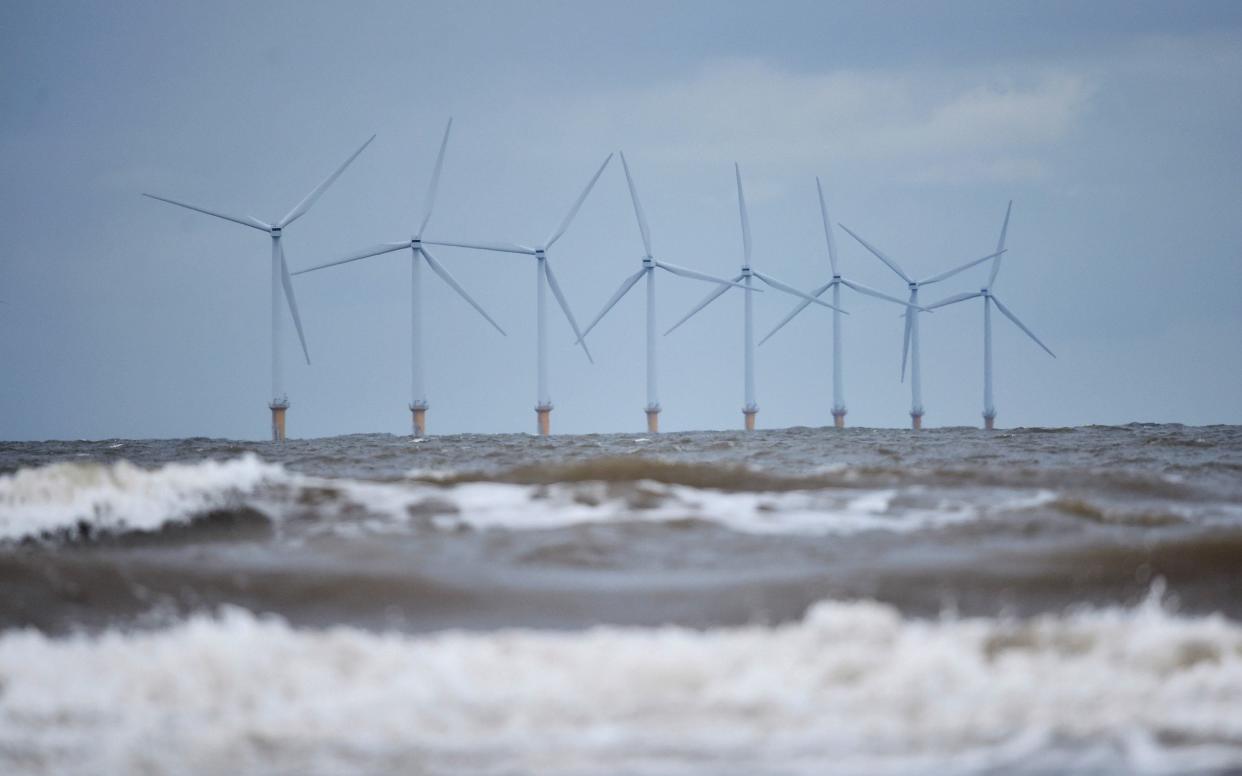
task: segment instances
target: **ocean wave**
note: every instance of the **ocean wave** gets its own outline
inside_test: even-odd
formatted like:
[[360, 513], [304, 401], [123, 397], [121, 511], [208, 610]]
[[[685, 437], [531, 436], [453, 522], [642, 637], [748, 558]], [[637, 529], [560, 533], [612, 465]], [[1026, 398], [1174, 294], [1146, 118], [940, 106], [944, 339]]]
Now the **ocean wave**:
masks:
[[124, 460], [112, 463], [61, 462], [0, 476], [0, 541], [37, 537], [54, 538], [153, 530], [242, 504], [244, 495], [284, 473], [279, 465], [264, 462], [251, 453], [241, 457], [224, 461], [205, 460], [197, 463], [170, 463], [155, 469], [143, 469]]
[[[715, 524], [742, 533], [806, 535], [852, 534], [867, 531], [910, 531], [969, 522], [1008, 510], [1026, 508], [1053, 500], [1051, 491], [1018, 491], [989, 495], [982, 504], [962, 496], [912, 497], [909, 489], [877, 488], [736, 489], [716, 487], [728, 479], [678, 476], [657, 480], [632, 478], [650, 472], [650, 462], [640, 460], [622, 474], [615, 466], [583, 464], [571, 479], [554, 469], [547, 483], [523, 481], [538, 478], [513, 476], [489, 481], [449, 476], [383, 481], [315, 477], [288, 472], [283, 467], [248, 455], [230, 460], [166, 465], [148, 470], [129, 463], [58, 463], [0, 476], [0, 540], [78, 540], [155, 531], [183, 533], [181, 525], [226, 525], [231, 521], [252, 522], [256, 514], [277, 522], [292, 514], [301, 518], [289, 532], [328, 532], [347, 535], [418, 530], [549, 530], [577, 525], [626, 522]], [[709, 467], [687, 466], [679, 470], [705, 470]]]
[[1072, 770], [1178, 773], [1242, 767], [1242, 626], [1218, 616], [1188, 617], [1169, 611], [1153, 598], [1138, 607], [1083, 610], [1028, 619], [974, 618], [911, 619], [874, 602], [822, 602], [787, 626], [708, 629], [599, 627], [574, 633], [519, 630], [410, 636], [340, 627], [308, 631], [237, 609], [192, 618], [162, 630], [51, 638], [31, 630], [0, 635], [0, 765], [26, 773], [249, 773], [432, 772], [593, 774], [608, 773], [1037, 772]]
[[[387, 483], [337, 482], [343, 504], [359, 504], [367, 514], [388, 516], [389, 521], [369, 521], [362, 527], [382, 531], [420, 523], [441, 530], [550, 530], [578, 525], [637, 522], [683, 525], [697, 523], [717, 525], [743, 534], [842, 535], [873, 531], [906, 532], [973, 522], [1050, 503], [1056, 497], [1052, 491], [1020, 491], [988, 495], [982, 502], [962, 494], [929, 494], [891, 489], [821, 489], [786, 491], [728, 491], [643, 480], [617, 482], [585, 480], [571, 483], [524, 485], [502, 482], [463, 482], [453, 485], [413, 487]], [[343, 530], [356, 530], [357, 524]]]
[[[665, 456], [632, 454], [599, 456], [563, 461], [547, 461], [498, 469], [414, 469], [405, 474], [408, 480], [441, 484], [464, 484], [478, 482], [549, 485], [588, 482], [620, 483], [646, 481], [728, 492], [775, 492], [837, 489], [886, 488], [914, 485], [930, 487], [976, 487], [1034, 489], [1082, 489], [1099, 493], [1176, 500], [1196, 500], [1238, 494], [1236, 486], [1223, 494], [1202, 487], [1203, 483], [1189, 482], [1183, 473], [1156, 473], [1122, 467], [1077, 466], [1068, 468], [1017, 463], [998, 467], [983, 461], [964, 460], [951, 465], [908, 463], [827, 463], [814, 466], [789, 467], [730, 461], [691, 462]], [[1214, 472], [1230, 465], [1216, 462], [1185, 468], [1187, 473]], [[873, 451], [884, 454], [881, 446]]]
[[444, 530], [552, 530], [577, 525], [634, 522], [679, 526], [709, 524], [743, 533], [817, 536], [931, 530], [971, 523], [1023, 519], [1039, 511], [1098, 523], [1155, 527], [1189, 524], [1236, 524], [1242, 521], [1242, 507], [1188, 491], [1175, 477], [1130, 479], [1082, 473], [1072, 480], [1062, 472], [986, 471], [969, 467], [929, 470], [828, 464], [800, 475], [786, 475], [751, 466], [673, 462], [646, 456], [608, 457], [514, 468], [487, 476], [440, 470], [411, 470], [403, 478], [383, 480], [311, 476], [247, 454], [237, 458], [143, 468], [125, 461], [56, 463], [0, 475], [0, 542], [31, 538], [81, 540], [98, 536], [161, 530], [212, 517], [221, 526], [236, 518], [250, 523], [257, 514], [277, 523], [296, 515], [290, 535], [320, 532], [346, 534]]
[[807, 474], [786, 474], [740, 464], [698, 463], [667, 459], [651, 456], [628, 455], [624, 456], [598, 456], [574, 461], [520, 466], [484, 475], [468, 472], [436, 477], [437, 482], [454, 483], [490, 480], [520, 484], [551, 484], [585, 482], [625, 482], [648, 481], [665, 484], [726, 491], [783, 491], [840, 485], [841, 481], [825, 475], [838, 469], [825, 466], [821, 471]]
[[1084, 497], [1067, 495], [1055, 499], [1050, 505], [1055, 508], [1070, 515], [1093, 522], [1112, 524], [1151, 527], [1160, 527], [1184, 524], [1189, 522], [1189, 510], [1166, 510], [1143, 507], [1136, 508], [1100, 503]]

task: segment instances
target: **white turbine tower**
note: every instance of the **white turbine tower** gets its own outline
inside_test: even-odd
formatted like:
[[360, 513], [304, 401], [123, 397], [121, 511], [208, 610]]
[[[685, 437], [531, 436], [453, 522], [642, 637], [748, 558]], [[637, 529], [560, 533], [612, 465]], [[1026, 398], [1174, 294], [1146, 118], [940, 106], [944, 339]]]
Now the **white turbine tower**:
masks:
[[459, 247], [528, 255], [536, 258], [537, 348], [537, 428], [540, 435], [547, 436], [550, 431], [550, 413], [553, 407], [548, 386], [547, 334], [546, 313], [546, 290], [550, 289], [561, 308], [589, 361], [593, 361], [579, 328], [552, 269], [548, 253], [552, 247], [564, 234], [597, 181], [612, 158], [609, 154], [574, 203], [560, 224], [540, 246], [533, 247], [512, 243], [476, 243], [437, 241], [424, 241], [424, 244]]
[[[909, 307], [907, 302], [845, 278], [839, 273], [835, 241], [819, 178], [817, 176], [816, 183], [832, 275], [832, 280], [810, 293], [817, 298], [830, 289], [833, 293], [832, 304], [839, 306], [841, 285], [858, 292]], [[840, 310], [833, 310], [833, 401], [832, 414], [836, 428], [843, 428], [846, 411], [843, 392], [842, 343], [842, 323]], [[803, 300], [758, 343], [762, 345], [811, 303]]]
[[950, 270], [922, 280], [914, 280], [890, 258], [868, 243], [844, 225], [840, 224], [843, 229], [906, 282], [910, 292], [905, 313], [905, 329], [902, 360], [902, 378], [904, 382], [907, 356], [910, 362], [912, 403], [910, 412], [913, 429], [921, 429], [924, 410], [922, 403], [919, 337], [919, 315], [918, 295], [921, 288], [944, 280], [1003, 253], [1003, 249]]
[[648, 432], [658, 433], [658, 417], [661, 407], [658, 398], [655, 294], [657, 268], [682, 277], [745, 288], [741, 284], [658, 260], [653, 257], [649, 228], [623, 151], [620, 155], [625, 173], [645, 253], [642, 259], [642, 268], [636, 273], [627, 278], [595, 318], [583, 331], [584, 338], [620, 300], [634, 287], [639, 280], [646, 276], [646, 312], [647, 404], [645, 408]]
[[423, 361], [421, 271], [423, 262], [504, 336], [504, 331], [460, 285], [444, 266], [437, 261], [425, 248], [421, 238], [431, 218], [452, 123], [451, 118], [446, 126], [425, 199], [423, 217], [415, 235], [408, 240], [378, 245], [350, 255], [345, 258], [319, 265], [293, 273], [297, 275], [409, 248], [411, 252], [411, 401], [409, 407], [412, 414], [412, 429], [415, 437], [423, 437], [426, 431], [425, 415], [429, 405], [425, 391]]
[[281, 242], [283, 230], [307, 212], [324, 192], [374, 139], [372, 134], [352, 155], [296, 205], [282, 219], [270, 224], [248, 216], [233, 216], [153, 194], [143, 194], [147, 197], [253, 228], [268, 233], [271, 239], [271, 331], [272, 399], [268, 406], [272, 413], [272, 437], [274, 442], [283, 442], [285, 438], [285, 413], [289, 405], [283, 386], [280, 339], [281, 330], [280, 298], [282, 289], [296, 328], [306, 361], [310, 363], [309, 355], [288, 269]]
[[[1008, 318], [1054, 359], [1056, 355], [992, 293], [991, 288], [995, 283], [1002, 259], [999, 254], [994, 259], [987, 285], [978, 292], [960, 294], [947, 298], [929, 306], [929, 310], [980, 297], [984, 300], [984, 408], [983, 415], [986, 430], [993, 429], [996, 412], [993, 400], [991, 319], [991, 306], [994, 304], [1000, 312]], [[1007, 231], [1012, 205], [1010, 200], [1006, 213], [998, 242], [998, 252], [1004, 252]]]
[[[731, 285], [742, 281], [744, 293], [744, 401], [743, 412], [745, 430], [754, 430], [756, 415], [759, 409], [755, 399], [753, 317], [752, 293], [762, 290], [753, 288], [753, 277], [773, 288], [799, 297], [808, 303], [814, 303], [841, 312], [840, 308], [827, 303], [758, 271], [752, 269], [751, 264], [752, 247], [749, 221], [739, 168], [735, 162], [735, 175], [737, 186], [743, 245], [743, 263], [740, 274], [731, 280]], [[723, 283], [708, 295], [664, 334], [669, 334], [731, 288]]]

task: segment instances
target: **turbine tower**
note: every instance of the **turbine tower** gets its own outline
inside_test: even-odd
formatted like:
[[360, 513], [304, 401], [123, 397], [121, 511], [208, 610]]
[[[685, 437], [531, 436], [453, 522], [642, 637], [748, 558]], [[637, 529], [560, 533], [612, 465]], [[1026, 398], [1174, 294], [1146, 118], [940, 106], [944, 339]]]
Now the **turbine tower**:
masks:
[[922, 403], [919, 337], [918, 298], [921, 287], [940, 282], [981, 263], [999, 256], [1003, 253], [1003, 249], [950, 270], [922, 280], [914, 280], [897, 263], [864, 240], [844, 225], [839, 224], [844, 230], [906, 282], [910, 293], [905, 314], [905, 329], [902, 360], [902, 380], [905, 380], [906, 362], [909, 356], [911, 379], [911, 416], [913, 429], [921, 429], [924, 410]]
[[[826, 284], [811, 292], [812, 296], [819, 297], [831, 288], [833, 304], [839, 307], [841, 285], [858, 292], [905, 306], [910, 306], [910, 303], [845, 278], [839, 273], [835, 242], [820, 180], [817, 176], [816, 183], [832, 275], [832, 279]], [[840, 310], [833, 310], [833, 403], [832, 412], [835, 427], [844, 428], [844, 420], [847, 412], [843, 392], [842, 343], [842, 323]], [[809, 305], [810, 301], [802, 301], [759, 342], [761, 346]]]
[[272, 441], [283, 443], [285, 439], [285, 415], [289, 402], [283, 387], [283, 374], [281, 354], [281, 328], [280, 299], [282, 291], [295, 325], [307, 364], [311, 364], [309, 354], [281, 241], [284, 229], [306, 213], [324, 192], [374, 139], [374, 134], [282, 218], [270, 224], [248, 216], [233, 216], [194, 205], [149, 193], [144, 196], [201, 213], [267, 232], [271, 240], [271, 331], [272, 399], [268, 406], [272, 414]]
[[550, 413], [553, 408], [548, 385], [547, 333], [546, 312], [546, 290], [550, 290], [563, 311], [587, 358], [593, 363], [589, 350], [552, 269], [548, 253], [552, 247], [565, 233], [597, 181], [612, 158], [609, 154], [574, 203], [560, 224], [543, 243], [535, 247], [511, 243], [476, 243], [437, 241], [425, 241], [424, 244], [447, 246], [529, 255], [536, 259], [537, 402], [536, 407], [538, 434], [546, 437], [550, 432]]
[[411, 401], [409, 406], [412, 416], [412, 430], [415, 437], [424, 437], [426, 432], [425, 416], [429, 407], [424, 384], [422, 324], [422, 268], [423, 262], [504, 336], [504, 331], [462, 287], [443, 265], [426, 250], [421, 238], [431, 218], [452, 123], [450, 118], [447, 124], [424, 202], [423, 217], [414, 236], [405, 241], [381, 244], [350, 255], [345, 258], [319, 265], [293, 273], [299, 275], [409, 248], [411, 252]]
[[658, 398], [655, 297], [656, 293], [656, 268], [661, 269], [678, 276], [721, 284], [745, 288], [741, 284], [658, 260], [653, 257], [651, 238], [648, 225], [623, 151], [620, 155], [645, 252], [640, 270], [623, 281], [620, 287], [595, 318], [583, 331], [584, 338], [620, 300], [645, 276], [646, 280], [646, 308], [647, 404], [645, 408], [648, 433], [658, 433], [658, 418], [661, 408]]
[[[958, 294], [931, 305], [927, 309], [933, 309], [980, 297], [984, 300], [984, 405], [983, 415], [986, 430], [993, 430], [996, 412], [993, 400], [991, 311], [992, 304], [1054, 359], [1056, 355], [992, 293], [991, 288], [995, 283], [1002, 259], [998, 253], [993, 262], [988, 282], [979, 292]], [[1005, 216], [997, 246], [998, 252], [1004, 252], [1007, 231], [1012, 205], [1010, 200]]]
[[752, 246], [749, 221], [739, 168], [735, 162], [735, 175], [737, 186], [743, 245], [743, 262], [740, 274], [731, 280], [729, 284], [721, 284], [664, 334], [668, 335], [728, 290], [732, 284], [743, 283], [744, 297], [744, 405], [742, 409], [745, 430], [754, 430], [756, 415], [759, 409], [755, 399], [754, 374], [754, 353], [752, 292], [762, 291], [753, 287], [753, 278], [757, 278], [770, 287], [798, 297], [808, 303], [814, 303], [841, 312], [840, 308], [822, 301], [751, 267]]

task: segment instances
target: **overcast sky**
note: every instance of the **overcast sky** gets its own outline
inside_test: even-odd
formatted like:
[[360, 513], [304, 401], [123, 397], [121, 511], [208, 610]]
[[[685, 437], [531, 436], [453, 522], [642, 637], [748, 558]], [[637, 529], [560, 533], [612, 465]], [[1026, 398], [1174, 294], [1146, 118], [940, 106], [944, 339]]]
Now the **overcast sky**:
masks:
[[[820, 175], [833, 215], [921, 277], [992, 251], [1008, 199], [1015, 203], [997, 295], [1058, 354], [1052, 360], [1004, 319], [994, 318], [998, 426], [1176, 421], [1194, 424], [1242, 422], [1242, 4], [1138, 2], [921, 3], [523, 2], [504, 3], [8, 2], [0, 16], [0, 300], [0, 439], [220, 436], [261, 439], [268, 430], [270, 274], [264, 234], [140, 197], [143, 190], [274, 221], [373, 132], [379, 137], [284, 239], [293, 270], [413, 234], [445, 120], [455, 117], [436, 213], [425, 238], [539, 242], [554, 228], [602, 158], [623, 148], [640, 189], [658, 257], [718, 275], [736, 275], [742, 257], [732, 162], [740, 163], [750, 203], [755, 267], [808, 290], [830, 277], [814, 189]], [[294, 278], [314, 365], [299, 361], [292, 325], [285, 327], [290, 436], [409, 430], [409, 256], [398, 253]], [[509, 333], [503, 338], [433, 276], [426, 274], [428, 421], [432, 433], [533, 431], [535, 262], [526, 257], [443, 248], [435, 254]], [[588, 365], [559, 312], [549, 315], [554, 432], [642, 431], [645, 399], [643, 294], [633, 292], [590, 336], [597, 364]], [[661, 343], [663, 429], [738, 428], [742, 420], [742, 297], [732, 291]], [[553, 256], [578, 320], [589, 321], [640, 260], [642, 248], [620, 165], [613, 162]], [[831, 313], [811, 308], [757, 352], [759, 426], [831, 424]], [[850, 425], [908, 426], [909, 386], [900, 382], [902, 325], [896, 305], [846, 293], [845, 388]], [[979, 425], [982, 400], [982, 304], [972, 301], [922, 318], [925, 425]], [[845, 275], [901, 296], [905, 284], [840, 230], [836, 234]], [[659, 278], [659, 322], [666, 329], [709, 289], [694, 280]], [[772, 291], [755, 299], [759, 337], [786, 313], [793, 300]], [[927, 301], [980, 287], [988, 275], [985, 266], [923, 291]]]

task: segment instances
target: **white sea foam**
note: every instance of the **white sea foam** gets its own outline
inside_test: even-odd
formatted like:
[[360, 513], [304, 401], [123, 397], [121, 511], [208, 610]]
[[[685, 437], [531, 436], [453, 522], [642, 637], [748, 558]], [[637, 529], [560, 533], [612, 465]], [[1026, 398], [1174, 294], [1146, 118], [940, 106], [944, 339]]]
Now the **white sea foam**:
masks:
[[962, 492], [930, 491], [922, 486], [877, 490], [832, 488], [786, 491], [728, 491], [643, 480], [623, 483], [591, 481], [539, 485], [493, 482], [442, 483], [450, 475], [419, 472], [419, 481], [387, 482], [312, 477], [296, 474], [249, 454], [234, 460], [168, 464], [153, 470], [127, 463], [59, 463], [0, 476], [0, 540], [36, 536], [86, 523], [96, 530], [153, 530], [212, 510], [245, 505], [276, 519], [291, 511], [307, 514], [297, 495], [306, 488], [338, 494], [335, 498], [316, 498], [309, 530], [329, 530], [348, 534], [408, 530], [412, 515], [425, 515], [440, 529], [544, 530], [587, 524], [700, 520], [751, 534], [840, 535], [871, 531], [915, 531], [986, 519], [997, 513], [1036, 507], [1056, 497], [1051, 491]]
[[1242, 767], [1242, 628], [1220, 617], [1178, 617], [1151, 601], [1137, 608], [1089, 611], [1017, 621], [984, 618], [913, 621], [876, 602], [820, 603], [792, 625], [710, 630], [597, 628], [582, 632], [509, 631], [413, 637], [343, 628], [311, 632], [237, 610], [199, 617], [158, 632], [50, 638], [35, 632], [11, 632], [0, 638], [0, 771], [37, 773], [544, 773], [559, 774], [1063, 771], [1069, 769], [1171, 773]]
[[[377, 528], [404, 524], [410, 513], [431, 514], [435, 525], [448, 529], [467, 527], [478, 529], [545, 530], [575, 525], [615, 523], [625, 521], [663, 522], [693, 520], [716, 523], [735, 531], [756, 534], [837, 535], [873, 531], [907, 532], [981, 520], [999, 512], [1034, 508], [1056, 498], [1051, 491], [1020, 491], [998, 501], [994, 494], [976, 494], [975, 500], [946, 496], [930, 497], [920, 489], [917, 500], [909, 498], [915, 491], [831, 489], [769, 492], [735, 492], [645, 481], [631, 483], [580, 482], [545, 485], [475, 482], [443, 487], [393, 485], [389, 483], [337, 482], [345, 498], [372, 513], [393, 517], [395, 523], [372, 523]], [[992, 503], [975, 503], [983, 495]]]
[[171, 463], [150, 471], [124, 461], [107, 464], [72, 462], [18, 470], [12, 474], [0, 476], [0, 539], [18, 539], [68, 528], [82, 522], [102, 530], [154, 530], [167, 523], [184, 520], [212, 509], [229, 506], [263, 482], [281, 476], [283, 469], [249, 454], [229, 461], [203, 461], [190, 464]]

